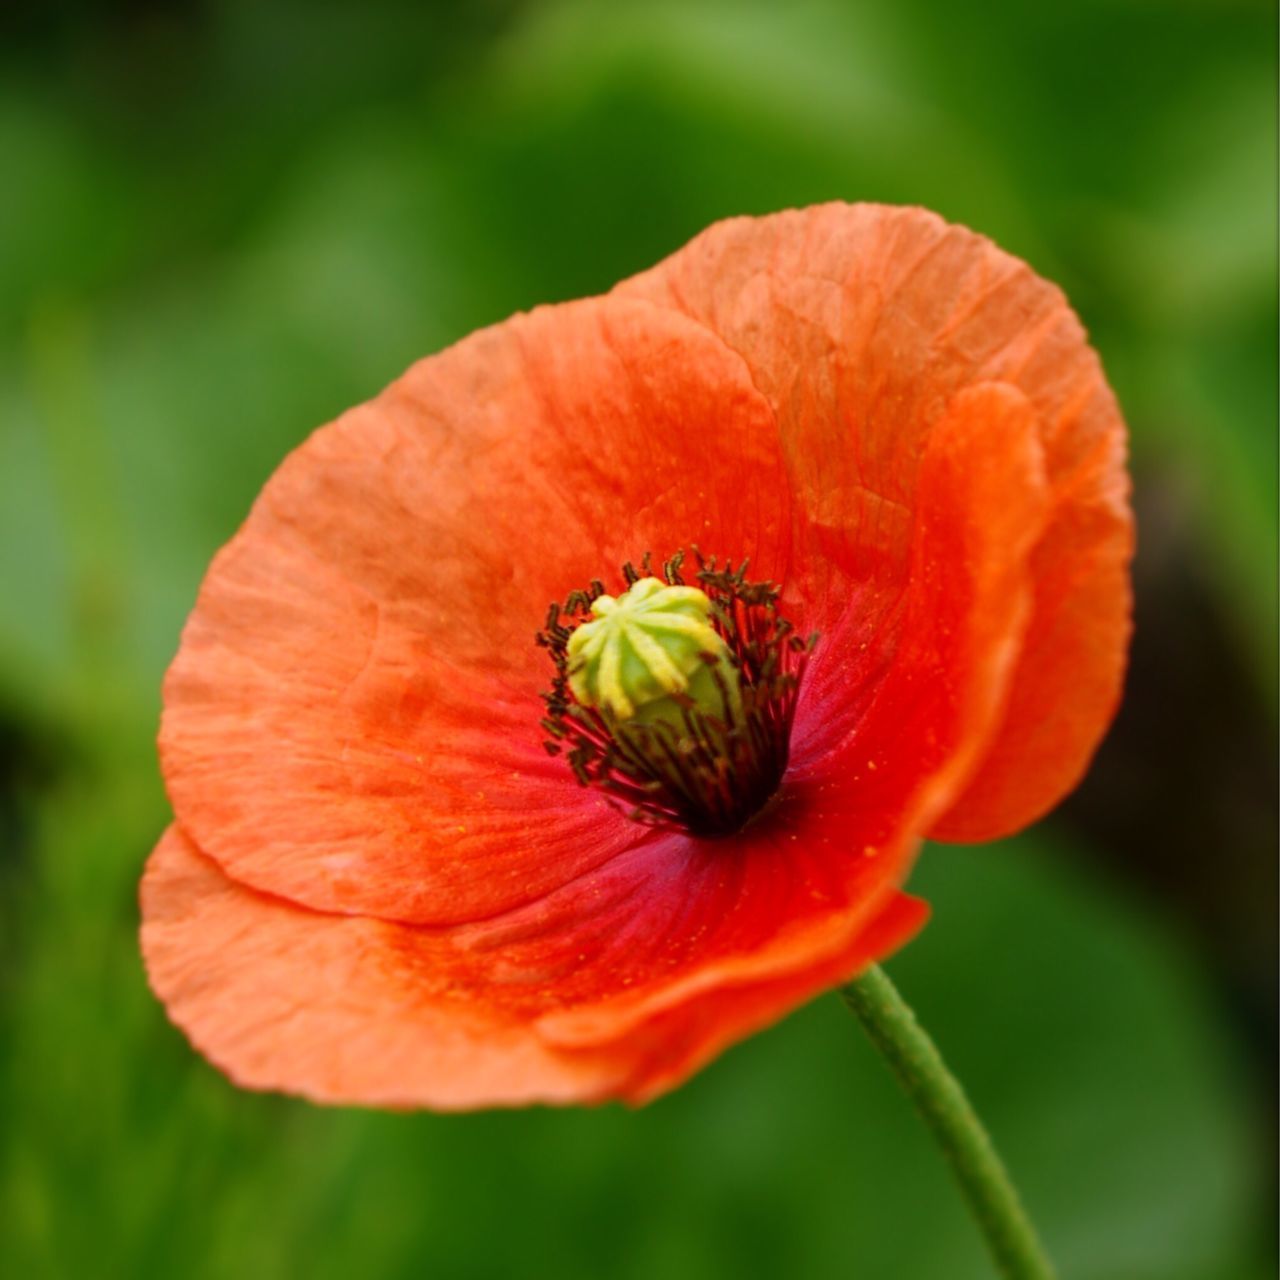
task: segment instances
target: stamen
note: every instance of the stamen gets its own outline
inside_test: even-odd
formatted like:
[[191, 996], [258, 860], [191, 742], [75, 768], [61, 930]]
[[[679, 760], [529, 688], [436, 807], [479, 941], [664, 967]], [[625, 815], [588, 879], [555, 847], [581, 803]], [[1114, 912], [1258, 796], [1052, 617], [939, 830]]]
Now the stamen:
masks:
[[818, 636], [800, 637], [777, 609], [779, 589], [771, 583], [747, 581], [748, 561], [721, 566], [694, 547], [697, 589], [684, 582], [685, 553], [681, 550], [663, 564], [662, 583], [652, 576], [652, 555], [645, 553], [639, 571], [630, 561], [621, 568], [627, 590], [621, 598], [610, 597], [599, 580], [550, 607], [537, 643], [548, 650], [556, 672], [544, 696], [548, 753], [564, 756], [580, 785], [598, 787], [636, 821], [712, 837], [737, 831], [766, 804], [779, 785], [788, 763], [790, 732], [801, 680]]

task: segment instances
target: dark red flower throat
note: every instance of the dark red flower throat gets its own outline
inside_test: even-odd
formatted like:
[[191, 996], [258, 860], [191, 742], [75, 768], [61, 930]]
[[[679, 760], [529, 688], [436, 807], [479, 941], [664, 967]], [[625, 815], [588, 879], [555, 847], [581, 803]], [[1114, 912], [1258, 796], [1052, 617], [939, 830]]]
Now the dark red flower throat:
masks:
[[[771, 583], [747, 580], [748, 560], [736, 567], [705, 556], [694, 546], [694, 582], [709, 602], [707, 620], [719, 640], [716, 653], [706, 646], [694, 655], [704, 674], [701, 684], [712, 695], [695, 698], [686, 690], [664, 696], [667, 714], [642, 718], [619, 717], [606, 705], [590, 705], [574, 691], [583, 660], [572, 653], [571, 638], [591, 617], [606, 588], [598, 579], [551, 606], [536, 642], [547, 649], [555, 668], [551, 688], [542, 694], [548, 713], [541, 723], [549, 736], [544, 745], [551, 755], [564, 754], [580, 785], [598, 787], [635, 822], [682, 829], [705, 838], [736, 833], [770, 801], [788, 766], [790, 734], [801, 681], [818, 635], [801, 636], [778, 609], [779, 589]], [[651, 553], [646, 553], [638, 570], [630, 561], [621, 568], [627, 591], [646, 581], [656, 590]], [[683, 549], [662, 564], [662, 580], [668, 587], [685, 587], [686, 556]]]

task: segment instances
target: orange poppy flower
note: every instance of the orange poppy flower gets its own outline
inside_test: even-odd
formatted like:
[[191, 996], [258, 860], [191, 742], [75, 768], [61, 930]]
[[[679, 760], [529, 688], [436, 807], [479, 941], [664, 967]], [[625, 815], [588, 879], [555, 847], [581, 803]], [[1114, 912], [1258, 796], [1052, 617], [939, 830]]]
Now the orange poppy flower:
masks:
[[[159, 746], [176, 820], [153, 853], [143, 884], [143, 945], [152, 986], [195, 1045], [237, 1082], [327, 1101], [444, 1108], [655, 1097], [736, 1040], [893, 950], [922, 926], [927, 908], [899, 890], [920, 839], [987, 840], [1029, 824], [1076, 784], [1116, 705], [1129, 632], [1131, 527], [1123, 425], [1094, 353], [1060, 292], [985, 239], [918, 209], [834, 205], [715, 225], [674, 256], [604, 296], [518, 315], [416, 365], [379, 396], [316, 433], [284, 462], [209, 571], [167, 680]], [[732, 802], [718, 829], [698, 825], [675, 803], [638, 813], [661, 786], [591, 751], [570, 770], [562, 744], [619, 728], [606, 714], [584, 712], [548, 660], [601, 591], [625, 588], [619, 565], [697, 547], [780, 589], [728, 605], [769, 614], [772, 636], [818, 634], [805, 670], [782, 679], [783, 712], [744, 666], [742, 695], [766, 730], [774, 774], [724, 765], [712, 741], [705, 774]], [[546, 607], [600, 578], [567, 616]]]

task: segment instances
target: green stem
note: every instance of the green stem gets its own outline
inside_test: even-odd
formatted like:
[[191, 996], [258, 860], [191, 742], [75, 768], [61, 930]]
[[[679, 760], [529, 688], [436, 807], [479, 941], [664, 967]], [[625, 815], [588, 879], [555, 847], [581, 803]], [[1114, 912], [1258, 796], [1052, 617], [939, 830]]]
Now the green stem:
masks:
[[958, 1081], [950, 1074], [935, 1045], [884, 972], [876, 965], [841, 989], [841, 993], [923, 1117], [951, 1165], [966, 1200], [1000, 1272], [1008, 1280], [1054, 1280], [1055, 1273], [1004, 1166]]

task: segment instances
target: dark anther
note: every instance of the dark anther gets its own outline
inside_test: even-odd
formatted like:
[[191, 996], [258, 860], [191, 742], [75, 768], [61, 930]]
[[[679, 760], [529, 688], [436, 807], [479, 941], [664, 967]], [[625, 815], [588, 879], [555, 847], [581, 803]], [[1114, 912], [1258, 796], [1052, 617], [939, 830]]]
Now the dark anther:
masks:
[[[718, 716], [687, 700], [676, 725], [665, 720], [617, 722], [597, 708], [581, 705], [569, 689], [567, 649], [573, 630], [590, 616], [591, 605], [606, 589], [598, 580], [570, 593], [563, 605], [552, 605], [536, 642], [548, 650], [555, 668], [551, 688], [544, 693], [546, 748], [552, 755], [563, 754], [580, 785], [597, 787], [637, 822], [682, 829], [703, 837], [736, 832], [765, 805], [780, 783], [788, 764], [790, 732], [803, 673], [818, 636], [801, 637], [777, 609], [779, 589], [771, 583], [747, 581], [748, 562], [719, 564], [693, 547], [697, 584], [712, 601], [711, 623], [723, 640], [740, 685], [740, 706], [732, 699], [715, 657], [706, 654], [725, 714]], [[680, 550], [662, 565], [663, 578], [670, 585], [684, 585], [685, 552]], [[651, 574], [652, 556], [646, 551], [639, 570], [630, 561], [621, 568], [627, 588]]]

